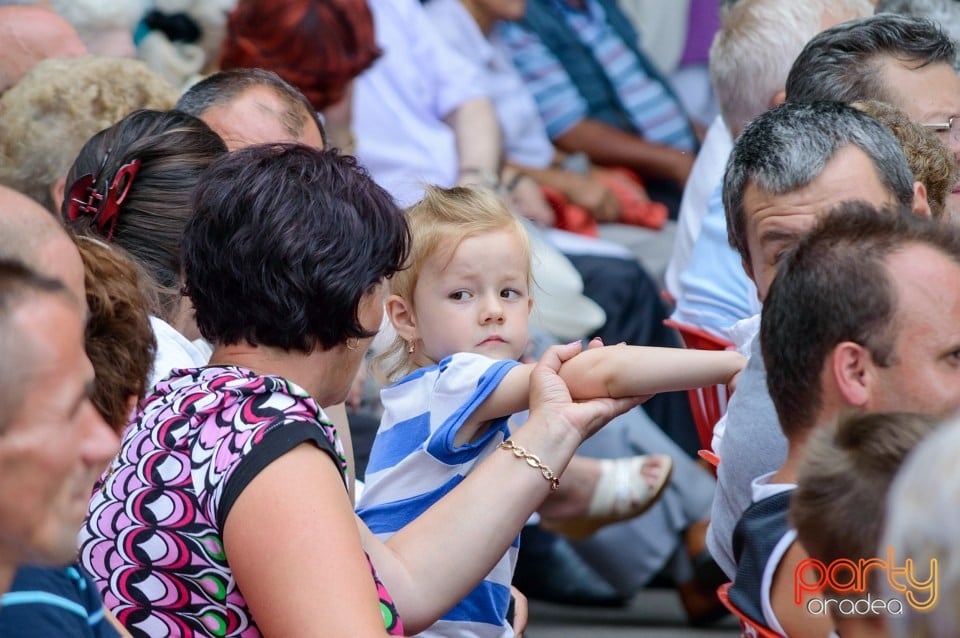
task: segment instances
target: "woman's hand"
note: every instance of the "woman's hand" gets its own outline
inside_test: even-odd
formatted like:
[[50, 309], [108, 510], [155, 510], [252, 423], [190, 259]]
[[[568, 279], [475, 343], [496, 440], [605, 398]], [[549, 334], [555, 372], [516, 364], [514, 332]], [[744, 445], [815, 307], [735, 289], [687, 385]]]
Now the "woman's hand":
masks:
[[610, 420], [639, 404], [645, 397], [631, 397], [618, 399], [606, 398], [592, 399], [580, 402], [573, 402], [568, 389], [563, 380], [557, 373], [562, 363], [577, 355], [581, 349], [580, 341], [565, 345], [551, 347], [544, 354], [531, 373], [530, 400], [530, 408], [531, 418], [538, 416], [549, 422], [567, 426], [576, 431], [584, 441]]

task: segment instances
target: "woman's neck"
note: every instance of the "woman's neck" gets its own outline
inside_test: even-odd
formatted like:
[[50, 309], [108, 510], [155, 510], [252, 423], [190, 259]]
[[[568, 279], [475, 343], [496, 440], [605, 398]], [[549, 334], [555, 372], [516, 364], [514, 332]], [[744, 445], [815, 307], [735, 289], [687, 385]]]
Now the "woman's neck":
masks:
[[245, 342], [227, 345], [216, 344], [209, 365], [244, 367], [260, 375], [281, 377], [294, 383], [305, 390], [321, 406], [339, 403], [343, 398], [331, 398], [328, 393], [328, 373], [333, 367], [327, 359], [331, 351], [317, 351], [310, 353], [304, 353], [259, 345], [255, 346]]

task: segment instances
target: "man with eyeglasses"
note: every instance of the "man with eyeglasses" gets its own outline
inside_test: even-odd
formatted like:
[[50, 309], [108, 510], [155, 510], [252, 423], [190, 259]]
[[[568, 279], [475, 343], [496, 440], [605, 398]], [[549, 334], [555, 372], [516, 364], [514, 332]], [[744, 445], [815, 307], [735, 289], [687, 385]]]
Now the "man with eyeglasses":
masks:
[[[920, 18], [889, 13], [883, 13], [871, 17], [842, 24], [827, 30], [811, 40], [795, 61], [787, 79], [786, 94], [788, 101], [803, 102], [830, 100], [848, 103], [864, 100], [880, 100], [900, 108], [913, 120], [932, 129], [955, 156], [960, 158], [960, 80], [953, 66], [957, 53], [957, 46], [935, 22]], [[960, 221], [960, 180], [945, 203], [952, 220]]]

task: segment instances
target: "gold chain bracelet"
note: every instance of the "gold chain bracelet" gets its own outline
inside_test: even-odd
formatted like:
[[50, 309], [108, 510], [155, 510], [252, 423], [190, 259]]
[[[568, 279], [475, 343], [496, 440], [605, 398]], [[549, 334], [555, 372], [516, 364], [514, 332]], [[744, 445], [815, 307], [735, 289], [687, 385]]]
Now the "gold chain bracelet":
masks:
[[530, 466], [540, 471], [542, 475], [550, 484], [550, 489], [555, 492], [559, 487], [559, 478], [548, 466], [544, 465], [536, 455], [528, 453], [525, 449], [516, 444], [511, 440], [508, 439], [501, 442], [498, 447], [510, 452], [516, 457], [523, 460]]

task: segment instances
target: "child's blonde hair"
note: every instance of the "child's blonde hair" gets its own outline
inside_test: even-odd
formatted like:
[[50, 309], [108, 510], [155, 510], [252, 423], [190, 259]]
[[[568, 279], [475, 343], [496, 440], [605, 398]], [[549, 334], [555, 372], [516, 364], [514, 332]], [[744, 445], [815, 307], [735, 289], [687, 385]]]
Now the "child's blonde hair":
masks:
[[[522, 254], [527, 266], [527, 283], [532, 285], [530, 240], [520, 220], [510, 212], [496, 194], [486, 189], [467, 187], [442, 188], [429, 185], [422, 200], [407, 209], [406, 214], [411, 236], [410, 252], [403, 268], [392, 276], [388, 283], [389, 293], [400, 296], [412, 305], [415, 290], [424, 263], [439, 251], [447, 251], [449, 260], [462, 240], [479, 234], [503, 230], [514, 232], [520, 241]], [[397, 335], [389, 347], [375, 357], [373, 369], [384, 381], [393, 382], [414, 369], [404, 339]]]

